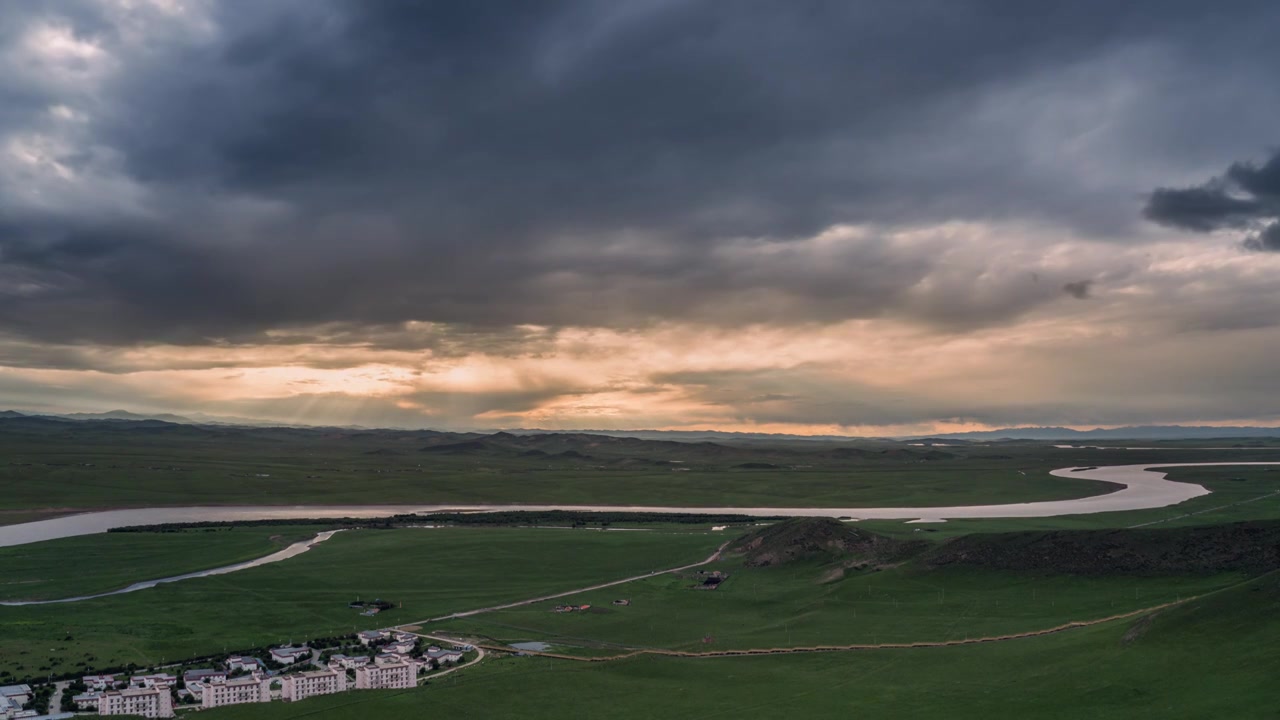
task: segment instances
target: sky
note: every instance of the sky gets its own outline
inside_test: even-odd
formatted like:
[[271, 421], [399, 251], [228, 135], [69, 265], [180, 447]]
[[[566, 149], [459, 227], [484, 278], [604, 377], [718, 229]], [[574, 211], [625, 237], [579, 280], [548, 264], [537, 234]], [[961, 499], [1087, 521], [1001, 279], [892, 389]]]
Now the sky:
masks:
[[656, 428], [882, 435], [1026, 425], [1280, 424], [1273, 398], [1280, 392], [1280, 128], [1279, 4], [1271, 1], [918, 0], [874, 1], [561, 0], [447, 2], [384, 0], [38, 0], [0, 3], [0, 407], [39, 411], [195, 412], [287, 422], [445, 428]]

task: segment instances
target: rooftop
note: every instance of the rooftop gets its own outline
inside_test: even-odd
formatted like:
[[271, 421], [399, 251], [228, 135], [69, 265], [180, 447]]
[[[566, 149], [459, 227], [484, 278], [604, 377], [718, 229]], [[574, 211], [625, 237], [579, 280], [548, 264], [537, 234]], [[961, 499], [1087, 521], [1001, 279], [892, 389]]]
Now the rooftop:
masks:
[[18, 684], [20, 685], [0, 686], [0, 696], [8, 696], [30, 694], [31, 690], [30, 686], [25, 684]]

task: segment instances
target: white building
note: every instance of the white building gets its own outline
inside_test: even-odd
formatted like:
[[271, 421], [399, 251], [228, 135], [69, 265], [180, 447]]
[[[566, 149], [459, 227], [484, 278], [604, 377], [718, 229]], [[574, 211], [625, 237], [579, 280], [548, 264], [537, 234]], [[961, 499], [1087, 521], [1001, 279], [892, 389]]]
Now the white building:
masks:
[[252, 675], [206, 684], [201, 694], [201, 704], [205, 709], [230, 705], [270, 701], [270, 680], [258, 673]]
[[418, 636], [402, 631], [393, 631], [392, 636], [395, 641], [405, 641], [416, 642]]
[[176, 684], [177, 678], [171, 674], [165, 673], [156, 673], [154, 674], [131, 676], [129, 683], [130, 687], [139, 688], [150, 688], [154, 687], [158, 684], [163, 684], [167, 686], [172, 686]]
[[463, 659], [464, 655], [462, 651], [454, 649], [442, 649], [438, 647], [431, 646], [425, 654], [426, 658], [437, 661], [442, 664], [451, 664], [459, 662]]
[[204, 683], [221, 681], [225, 681], [228, 677], [228, 673], [224, 671], [207, 668], [187, 670], [183, 675], [184, 683], [189, 686], [194, 683]]
[[15, 703], [20, 707], [31, 700], [32, 694], [30, 686], [25, 684], [0, 687], [0, 696], [9, 700]]
[[168, 687], [157, 686], [153, 688], [132, 688], [121, 690], [109, 690], [103, 693], [98, 703], [98, 715], [135, 715], [147, 718], [174, 718], [171, 695]]
[[402, 662], [397, 664], [379, 665], [370, 665], [355, 670], [356, 677], [355, 688], [360, 689], [406, 689], [415, 687], [416, 681], [417, 669], [409, 663]]
[[270, 649], [270, 655], [273, 660], [282, 664], [292, 664], [311, 655], [311, 649], [306, 647], [298, 647], [285, 646], [277, 648]]
[[115, 683], [115, 676], [107, 674], [100, 674], [98, 675], [88, 675], [83, 677], [82, 680], [87, 687], [94, 690], [105, 690], [113, 687]]
[[86, 711], [88, 710], [99, 711], [99, 703], [103, 694], [102, 692], [92, 690], [87, 692], [75, 695], [71, 698], [78, 710]]
[[416, 645], [416, 638], [406, 640], [396, 640], [381, 647], [383, 652], [406, 653], [412, 653]]
[[296, 701], [315, 696], [347, 691], [348, 685], [346, 671], [341, 669], [323, 671], [314, 671], [288, 675], [282, 678], [282, 698], [289, 701]]
[[254, 657], [233, 655], [227, 658], [226, 663], [228, 670], [233, 672], [240, 670], [250, 672], [266, 672], [265, 664], [259, 659]]
[[391, 635], [387, 630], [370, 630], [358, 633], [358, 638], [361, 644], [367, 646], [371, 643], [387, 639]]
[[331, 656], [330, 663], [335, 664], [347, 669], [354, 669], [365, 666], [370, 663], [370, 658], [362, 655], [354, 656], [350, 656], [343, 654], [336, 654]]

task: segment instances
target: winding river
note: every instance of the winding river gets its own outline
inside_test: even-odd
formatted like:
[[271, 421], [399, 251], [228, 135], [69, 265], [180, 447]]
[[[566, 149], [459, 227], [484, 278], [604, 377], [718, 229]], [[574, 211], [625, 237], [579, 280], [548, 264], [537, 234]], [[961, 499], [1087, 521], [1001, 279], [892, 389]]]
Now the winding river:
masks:
[[[1211, 493], [1201, 485], [1167, 480], [1163, 468], [1202, 466], [1243, 466], [1280, 465], [1280, 462], [1201, 462], [1061, 468], [1050, 473], [1057, 477], [1104, 481], [1122, 486], [1115, 492], [1068, 500], [988, 505], [932, 507], [828, 508], [619, 506], [609, 505], [370, 505], [182, 507], [146, 508], [94, 512], [0, 527], [0, 547], [106, 532], [113, 527], [185, 522], [315, 518], [370, 518], [401, 514], [449, 511], [543, 511], [550, 510], [733, 514], [757, 516], [797, 516], [934, 521], [952, 519], [1027, 518], [1152, 509], [1175, 505]], [[45, 601], [0, 602], [0, 606], [68, 602], [132, 592], [164, 583], [228, 573], [295, 557], [338, 532], [328, 531], [262, 558], [219, 568], [138, 583], [109, 593]]]

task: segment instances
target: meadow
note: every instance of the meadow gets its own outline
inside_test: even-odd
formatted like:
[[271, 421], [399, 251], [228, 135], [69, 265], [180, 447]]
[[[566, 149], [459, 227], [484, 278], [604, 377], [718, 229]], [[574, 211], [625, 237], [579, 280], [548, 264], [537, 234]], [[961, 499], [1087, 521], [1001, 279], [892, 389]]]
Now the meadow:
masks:
[[[114, 667], [132, 663], [141, 665], [275, 643], [336, 635], [551, 593], [702, 560], [725, 539], [718, 534], [699, 532], [604, 532], [587, 530], [462, 528], [343, 531], [306, 553], [286, 561], [220, 576], [192, 579], [117, 596], [72, 603], [0, 608], [0, 680], [69, 672], [82, 667]], [[74, 587], [79, 570], [76, 546], [64, 544], [58, 551], [44, 550], [40, 544], [22, 546], [61, 561], [48, 567], [60, 573], [58, 582]], [[227, 555], [242, 543], [238, 532], [192, 533], [204, 539], [211, 554]], [[376, 617], [363, 617], [347, 605], [356, 598], [389, 600], [395, 607]], [[126, 567], [116, 569], [110, 582], [150, 579], [151, 567], [130, 577]], [[174, 542], [186, 549], [186, 533], [153, 535], [158, 544]], [[228, 545], [213, 551], [225, 539]]]
[[1091, 481], [1066, 481], [1048, 476], [1047, 470], [1061, 465], [1039, 462], [1029, 472], [1008, 461], [968, 461], [945, 464], [869, 462], [783, 470], [761, 470], [699, 465], [677, 471], [666, 468], [593, 467], [586, 461], [549, 462], [499, 457], [369, 457], [319, 449], [314, 453], [276, 455], [258, 448], [243, 453], [193, 448], [85, 448], [69, 458], [64, 450], [48, 453], [26, 446], [0, 451], [11, 462], [0, 466], [0, 508], [11, 512], [53, 508], [102, 508], [177, 505], [280, 504], [465, 504], [488, 503], [645, 504], [685, 506], [897, 506], [1011, 502], [1076, 498], [1111, 490], [1115, 486]]
[[[858, 525], [875, 532], [897, 537], [920, 537], [922, 533], [933, 541], [966, 534], [1028, 530], [1060, 530], [1144, 527], [1181, 527], [1280, 518], [1280, 466], [1167, 468], [1167, 479], [1201, 484], [1212, 493], [1173, 506], [1147, 510], [1038, 518], [961, 519], [925, 525], [895, 521], [867, 520]], [[1215, 459], [1229, 461], [1237, 458], [1219, 452]], [[1173, 462], [1182, 458], [1175, 456], [1162, 462]]]
[[1180, 447], [1156, 450], [1062, 449], [1047, 443], [997, 443], [932, 449], [877, 441], [730, 444], [645, 441], [601, 442], [599, 436], [542, 436], [493, 440], [493, 435], [440, 447], [440, 433], [322, 429], [219, 428], [139, 423], [50, 423], [53, 429], [21, 430], [31, 420], [0, 420], [0, 523], [22, 522], [38, 515], [90, 508], [244, 504], [462, 504], [487, 503], [646, 504], [689, 506], [927, 506], [1067, 499], [1111, 491], [1116, 486], [1087, 480], [1054, 478], [1046, 471], [1065, 466], [1146, 462], [1277, 459], [1277, 448], [1251, 447], [1228, 452]]
[[[730, 577], [716, 590], [692, 590], [705, 577], [689, 570], [544, 603], [427, 624], [426, 628], [507, 642], [536, 640], [585, 659], [636, 647], [689, 650], [954, 640], [1031, 631], [1183, 601], [1150, 617], [1120, 620], [1045, 637], [962, 647], [717, 659], [638, 658], [597, 663], [499, 656], [408, 693], [358, 692], [304, 702], [218, 711], [214, 718], [398, 718], [445, 711], [466, 716], [750, 717], [771, 714], [984, 717], [1258, 716], [1257, 709], [1279, 707], [1271, 683], [1280, 668], [1272, 649], [1280, 638], [1280, 585], [1273, 575], [1251, 580], [1239, 572], [1074, 575], [926, 564], [920, 556], [866, 565], [821, 556], [769, 567], [752, 567], [733, 554], [700, 570], [720, 570]], [[201, 504], [429, 504], [516, 503], [804, 506], [919, 506], [1063, 499], [1110, 491], [1110, 484], [1048, 476], [1058, 467], [1133, 463], [1277, 460], [1277, 448], [1061, 449], [1046, 443], [998, 443], [931, 449], [886, 442], [722, 444], [600, 440], [589, 436], [445, 437], [426, 432], [260, 429], [89, 423], [0, 434], [0, 524], [88, 508]], [[746, 527], [711, 533], [705, 525], [654, 524], [639, 532], [484, 526], [349, 530], [284, 563], [80, 603], [0, 608], [0, 683], [134, 664], [142, 666], [410, 622], [578, 588], [698, 561]], [[249, 560], [318, 531], [323, 525], [105, 534], [0, 549], [0, 599], [50, 598], [107, 591], [133, 582]], [[854, 527], [931, 545], [959, 535], [1007, 531], [1186, 526], [1280, 517], [1280, 467], [1175, 468], [1169, 477], [1203, 484], [1214, 493], [1167, 509], [1038, 519], [960, 520], [935, 525], [865, 520]], [[389, 600], [394, 607], [375, 618], [347, 606], [356, 598]], [[586, 612], [553, 613], [559, 603], [590, 604]]]
[[1280, 641], [1280, 582], [1274, 574], [1150, 616], [1118, 621], [1044, 637], [961, 647], [705, 659], [646, 657], [597, 664], [530, 657], [500, 657], [413, 691], [351, 693], [278, 706], [247, 706], [211, 711], [210, 720], [413, 718], [433, 714], [533, 720], [564, 717], [667, 718], [806, 717], [947, 718], [982, 720], [994, 717], [1057, 719], [1088, 717], [1115, 720], [1143, 717], [1186, 718], [1273, 718], [1280, 703], [1280, 655], [1273, 650]]
[[[492, 638], [501, 642], [540, 641], [552, 644], [557, 652], [572, 653], [617, 647], [698, 650], [953, 640], [1034, 631], [1070, 622], [1103, 618], [1227, 587], [1242, 581], [1243, 576], [1092, 577], [998, 572], [977, 568], [924, 569], [912, 564], [884, 570], [850, 571], [833, 581], [831, 565], [811, 561], [776, 567], [752, 568], [731, 561], [706, 567], [730, 574], [717, 590], [694, 590], [702, 576], [663, 576], [560, 600], [442, 623], [438, 627], [464, 635]], [[556, 613], [551, 610], [558, 603], [592, 605], [587, 612]], [[631, 605], [614, 606], [612, 600], [626, 598]]]
[[113, 533], [67, 538], [45, 542], [0, 548], [0, 601], [42, 600], [106, 592], [122, 588], [138, 581], [155, 579], [229, 565], [265, 556], [294, 542], [313, 536], [321, 527], [290, 526], [286, 527], [230, 528], [213, 531], [188, 531], [173, 533]]

